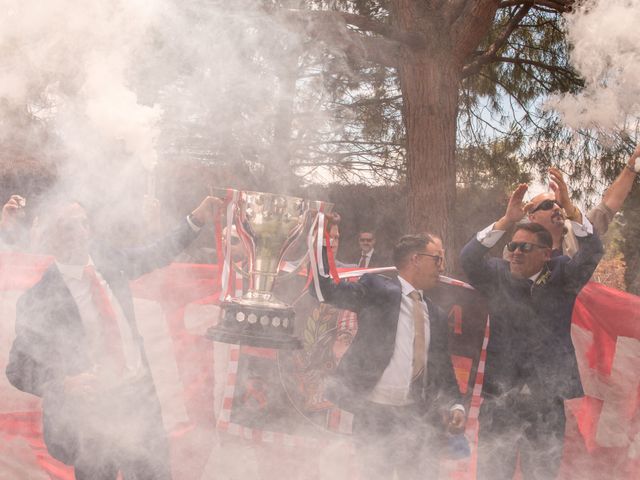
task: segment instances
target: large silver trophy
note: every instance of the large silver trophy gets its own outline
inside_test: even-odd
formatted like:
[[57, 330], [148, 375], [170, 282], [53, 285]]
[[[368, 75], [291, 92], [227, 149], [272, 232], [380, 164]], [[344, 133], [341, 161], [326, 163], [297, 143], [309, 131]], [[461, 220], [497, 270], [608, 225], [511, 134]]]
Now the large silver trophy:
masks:
[[283, 349], [294, 349], [301, 348], [301, 344], [294, 334], [294, 309], [274, 296], [273, 289], [286, 252], [299, 238], [314, 218], [321, 204], [325, 211], [329, 211], [332, 205], [314, 201], [309, 203], [301, 198], [261, 192], [239, 191], [233, 210], [233, 221], [248, 257], [244, 269], [249, 280], [249, 288], [241, 298], [226, 297], [221, 304], [220, 318], [217, 326], [209, 329], [208, 336], [215, 340], [228, 343], [249, 345], [259, 347]]

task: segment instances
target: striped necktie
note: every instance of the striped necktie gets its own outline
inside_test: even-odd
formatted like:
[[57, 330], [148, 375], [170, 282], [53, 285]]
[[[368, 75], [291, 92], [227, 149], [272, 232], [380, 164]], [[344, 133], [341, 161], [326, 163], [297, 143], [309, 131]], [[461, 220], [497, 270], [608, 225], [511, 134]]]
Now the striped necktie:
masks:
[[91, 265], [84, 267], [83, 276], [89, 283], [93, 302], [97, 309], [100, 319], [100, 324], [102, 336], [101, 341], [105, 356], [104, 360], [99, 364], [110, 367], [117, 372], [122, 372], [125, 366], [125, 360], [122, 339], [117, 321], [117, 317], [112, 305], [107, 291], [101, 283], [96, 273], [95, 268]]
[[413, 306], [414, 334], [412, 370], [412, 378], [415, 379], [419, 377], [424, 370], [426, 363], [426, 353], [425, 355], [426, 346], [425, 317], [422, 296], [416, 289], [409, 294], [409, 296], [413, 301]]

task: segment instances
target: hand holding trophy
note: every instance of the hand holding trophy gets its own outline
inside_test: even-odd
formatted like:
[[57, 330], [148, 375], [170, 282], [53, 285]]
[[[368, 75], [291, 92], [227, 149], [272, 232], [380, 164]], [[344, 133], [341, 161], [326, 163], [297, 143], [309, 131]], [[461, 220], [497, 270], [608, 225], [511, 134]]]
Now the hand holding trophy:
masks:
[[301, 198], [269, 193], [245, 191], [233, 191], [231, 208], [227, 208], [228, 222], [234, 224], [247, 254], [247, 263], [249, 282], [249, 289], [241, 298], [225, 297], [221, 304], [220, 320], [217, 326], [209, 329], [208, 336], [215, 340], [228, 343], [249, 345], [258, 347], [284, 349], [295, 349], [301, 347], [300, 341], [294, 336], [294, 309], [274, 296], [273, 290], [285, 253], [301, 236], [306, 226], [312, 222], [319, 211], [330, 211], [331, 205], [316, 201], [307, 201]]

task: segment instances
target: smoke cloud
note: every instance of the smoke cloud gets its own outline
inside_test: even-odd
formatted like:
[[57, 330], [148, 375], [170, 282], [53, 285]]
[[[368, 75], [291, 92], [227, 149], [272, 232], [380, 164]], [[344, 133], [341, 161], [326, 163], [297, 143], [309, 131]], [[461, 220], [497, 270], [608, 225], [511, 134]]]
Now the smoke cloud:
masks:
[[[90, 0], [79, 5], [69, 0], [55, 0], [44, 5], [34, 1], [1, 0], [0, 5], [7, 14], [0, 19], [0, 104], [13, 113], [26, 108], [35, 118], [45, 122], [59, 150], [60, 175], [66, 191], [82, 189], [81, 196], [109, 195], [110, 199], [128, 198], [132, 187], [144, 190], [146, 183], [139, 178], [151, 175], [159, 160], [168, 162], [193, 158], [214, 164], [247, 165], [259, 173], [279, 166], [278, 160], [286, 156], [280, 140], [293, 131], [300, 137], [324, 123], [323, 115], [313, 111], [322, 90], [313, 75], [300, 79], [303, 41], [298, 33], [264, 9], [262, 1], [242, 0], [233, 2], [154, 0], [150, 1]], [[37, 159], [46, 155], [52, 144], [36, 146], [29, 154]], [[296, 107], [308, 110], [303, 118], [290, 115]], [[7, 129], [20, 127], [17, 122], [7, 122]], [[10, 132], [3, 132], [6, 139], [18, 138]], [[109, 178], [109, 189], [105, 188], [103, 178]]]
[[[106, 230], [104, 223], [123, 218], [139, 223], [142, 193], [152, 194], [155, 165], [188, 157], [233, 165], [247, 164], [258, 172], [275, 168], [283, 152], [278, 138], [285, 138], [288, 126], [300, 138], [324, 123], [324, 116], [315, 111], [322, 92], [320, 74], [300, 75], [300, 65], [303, 60], [302, 37], [263, 9], [260, 1], [89, 0], [80, 4], [70, 0], [54, 0], [44, 3], [31, 0], [0, 0], [4, 15], [0, 17], [0, 111], [5, 119], [0, 138], [4, 146], [25, 150], [31, 158], [46, 158], [56, 151], [58, 183], [55, 190], [89, 205], [110, 209], [98, 219], [97, 229]], [[174, 353], [168, 324], [158, 304], [136, 300], [137, 318], [163, 406], [163, 418], [168, 431], [190, 420], [180, 399], [182, 374], [172, 362]], [[242, 453], [212, 447], [215, 420], [211, 417], [201, 430], [196, 454], [184, 451], [183, 466], [201, 467], [210, 459], [224, 458], [237, 467], [243, 465]], [[2, 371], [13, 339], [17, 291], [0, 292], [0, 306], [11, 306], [0, 328]], [[43, 142], [16, 144], [25, 123], [14, 120], [22, 113], [45, 127], [49, 135]], [[12, 387], [2, 373], [0, 392], [11, 392], [19, 406], [29, 397], [29, 410], [39, 409], [34, 399]], [[5, 461], [18, 471], [29, 454], [28, 445], [15, 445], [16, 455]], [[204, 377], [212, 365], [193, 363], [188, 370]], [[139, 429], [133, 426], [129, 432], [114, 432], [114, 438], [138, 438]], [[287, 116], [295, 107], [306, 110], [305, 118]], [[19, 411], [5, 402], [0, 405], [0, 413]], [[76, 409], [77, 422], [90, 424], [94, 418], [83, 418]], [[46, 330], [35, 333], [44, 337], [52, 333]], [[32, 208], [33, 198], [27, 198], [27, 208]], [[276, 191], [284, 190], [273, 184], [268, 187]], [[47, 215], [46, 202], [39, 214]], [[212, 322], [214, 315], [208, 313], [205, 320]], [[0, 278], [1, 285], [10, 283], [7, 278]], [[179, 187], [189, 191], [190, 184]]]
[[570, 55], [572, 64], [585, 79], [585, 89], [576, 95], [569, 94], [552, 98], [546, 105], [560, 112], [566, 124], [574, 129], [583, 128], [596, 128], [610, 131], [624, 129], [629, 120], [637, 119], [640, 115], [640, 46], [637, 41], [637, 26], [640, 22], [640, 2], [636, 0], [587, 0], [566, 17], [569, 41], [573, 48]]

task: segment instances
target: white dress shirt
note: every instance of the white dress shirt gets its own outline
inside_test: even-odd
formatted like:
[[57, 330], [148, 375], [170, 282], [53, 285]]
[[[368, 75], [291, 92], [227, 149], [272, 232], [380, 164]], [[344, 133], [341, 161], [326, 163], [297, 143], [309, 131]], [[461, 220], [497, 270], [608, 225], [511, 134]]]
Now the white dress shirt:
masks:
[[[90, 355], [94, 361], [102, 355], [103, 344], [101, 340], [101, 322], [100, 313], [92, 297], [90, 281], [83, 276], [85, 266], [77, 265], [69, 265], [55, 262], [77, 306], [85, 332]], [[117, 299], [113, 294], [109, 286], [99, 272], [96, 269], [96, 274], [102, 286], [105, 290], [116, 315], [117, 323], [122, 343], [126, 370], [121, 379], [130, 378], [140, 373], [142, 367], [140, 346], [138, 342], [134, 340], [133, 333]], [[90, 258], [87, 265], [94, 266], [93, 262]]]
[[[413, 300], [408, 296], [416, 289], [402, 277], [398, 276], [402, 290], [402, 295], [393, 355], [388, 365], [370, 395], [369, 400], [373, 402], [388, 405], [402, 406], [414, 403], [410, 396], [410, 391], [412, 379], [412, 368], [415, 331], [413, 316]], [[428, 360], [428, 348], [430, 340], [430, 331], [429, 314], [426, 304], [422, 302], [425, 324], [425, 359]], [[422, 292], [418, 291], [422, 296]]]

